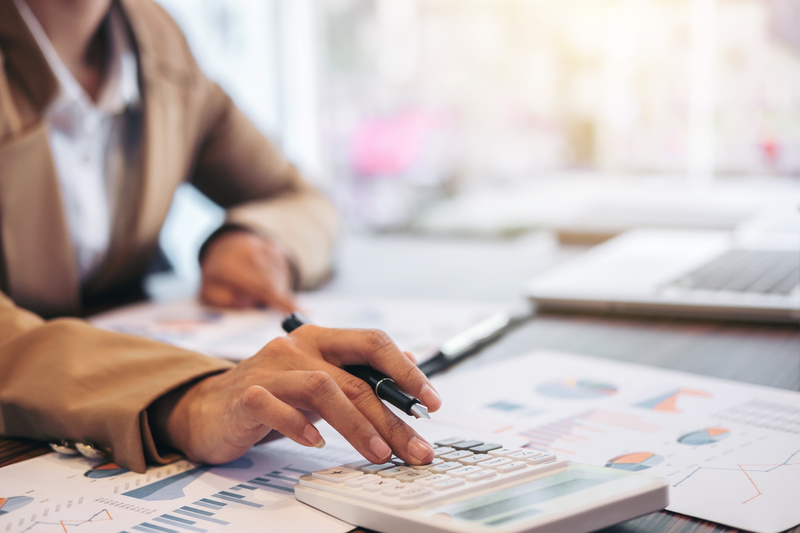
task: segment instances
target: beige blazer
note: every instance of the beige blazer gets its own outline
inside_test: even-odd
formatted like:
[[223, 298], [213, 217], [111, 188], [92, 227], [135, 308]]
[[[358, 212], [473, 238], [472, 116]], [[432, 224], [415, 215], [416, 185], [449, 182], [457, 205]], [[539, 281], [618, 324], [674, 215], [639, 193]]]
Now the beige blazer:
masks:
[[[110, 453], [118, 464], [142, 472], [146, 459], [163, 462], [151, 439], [145, 410], [156, 398], [190, 380], [229, 368], [230, 364], [147, 340], [97, 330], [81, 320], [58, 318], [47, 321], [40, 319], [81, 313], [81, 289], [42, 112], [54, 96], [58, 83], [12, 0], [0, 0], [0, 435], [90, 442]], [[327, 274], [337, 221], [331, 204], [305, 182], [298, 173], [235, 107], [228, 96], [200, 72], [178, 27], [152, 0], [120, 0], [138, 53], [143, 104], [142, 175], [125, 183], [112, 230], [112, 243], [107, 259], [85, 289], [90, 294], [113, 290], [142, 277], [157, 247], [158, 236], [176, 187], [187, 179], [227, 210], [227, 221], [247, 226], [276, 240], [287, 252], [305, 286], [314, 285]]]

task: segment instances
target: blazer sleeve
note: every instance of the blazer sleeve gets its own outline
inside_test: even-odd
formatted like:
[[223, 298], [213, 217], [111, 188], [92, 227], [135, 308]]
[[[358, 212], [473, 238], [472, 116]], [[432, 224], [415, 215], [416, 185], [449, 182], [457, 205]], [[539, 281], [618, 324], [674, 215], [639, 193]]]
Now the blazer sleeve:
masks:
[[47, 321], [17, 306], [0, 291], [0, 434], [7, 437], [22, 437], [40, 440], [66, 440], [91, 444], [109, 455], [117, 465], [143, 473], [147, 461], [165, 463], [174, 460], [174, 456], [161, 455], [155, 446], [147, 420], [147, 407], [161, 396], [186, 383], [231, 368], [233, 364], [145, 339], [98, 329], [84, 321], [73, 319], [58, 319]]
[[197, 188], [227, 210], [227, 223], [242, 226], [272, 238], [287, 254], [299, 276], [299, 286], [306, 289], [317, 285], [327, 277], [337, 228], [337, 217], [333, 206], [324, 196], [305, 181], [298, 172], [240, 111], [218, 85], [209, 81], [201, 73], [200, 78], [206, 85], [205, 95], [206, 133], [199, 145], [191, 180]]

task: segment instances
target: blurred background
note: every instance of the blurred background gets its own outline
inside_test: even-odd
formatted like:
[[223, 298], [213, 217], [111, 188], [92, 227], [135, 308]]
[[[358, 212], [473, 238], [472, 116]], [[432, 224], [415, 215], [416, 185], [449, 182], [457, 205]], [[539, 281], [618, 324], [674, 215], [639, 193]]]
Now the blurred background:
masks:
[[[657, 226], [732, 229], [756, 212], [797, 208], [800, 182], [800, 0], [158, 0], [182, 28], [199, 64], [306, 175], [336, 201], [349, 232], [508, 239], [542, 228], [554, 231], [563, 242], [595, 243], [633, 226]], [[197, 277], [195, 248], [222, 221], [220, 212], [188, 186], [178, 195], [161, 241], [180, 274]]]

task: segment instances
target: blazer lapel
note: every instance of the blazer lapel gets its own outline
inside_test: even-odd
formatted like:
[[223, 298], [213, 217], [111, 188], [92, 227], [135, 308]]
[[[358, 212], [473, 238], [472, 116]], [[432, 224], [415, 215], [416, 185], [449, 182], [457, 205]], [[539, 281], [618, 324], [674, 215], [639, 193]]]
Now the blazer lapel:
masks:
[[4, 99], [2, 112], [11, 116], [19, 113], [18, 119], [4, 125], [4, 131], [0, 131], [0, 214], [2, 221], [0, 232], [7, 290], [16, 304], [47, 316], [78, 313], [80, 307], [79, 284], [75, 259], [67, 226], [56, 172], [49, 146], [47, 128], [39, 119], [40, 114], [52, 98], [57, 88], [57, 81], [12, 0], [0, 0], [0, 43], [6, 64], [5, 74], [15, 83], [6, 87], [10, 94], [17, 90], [18, 102], [28, 102], [27, 106], [15, 109], [13, 99]]
[[34, 38], [16, 7], [13, 0], [0, 0], [0, 45], [9, 68], [20, 82], [21, 88], [37, 110], [41, 111], [49, 103], [58, 87], [57, 79], [50, 69]]
[[46, 126], [42, 123], [25, 133], [0, 146], [0, 212], [2, 216], [2, 246], [9, 294], [16, 304], [46, 316], [77, 313], [80, 308], [79, 285], [74, 254], [66, 225], [57, 177], [50, 150]]

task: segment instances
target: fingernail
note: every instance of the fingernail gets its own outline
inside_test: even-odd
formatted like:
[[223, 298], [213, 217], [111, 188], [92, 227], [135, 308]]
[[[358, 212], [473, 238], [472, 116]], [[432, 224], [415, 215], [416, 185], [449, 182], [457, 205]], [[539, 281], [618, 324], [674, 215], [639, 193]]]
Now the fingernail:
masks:
[[388, 445], [383, 439], [376, 435], [377, 436], [373, 436], [370, 442], [370, 448], [373, 453], [380, 460], [387, 460], [391, 454], [391, 449]]
[[324, 447], [326, 443], [315, 427], [309, 424], [305, 426], [303, 433], [303, 438], [313, 446], [319, 449]]
[[414, 436], [408, 443], [408, 453], [421, 464], [428, 464], [433, 458], [433, 450], [431, 446]]
[[440, 397], [436, 391], [429, 385], [425, 384], [422, 388], [419, 397], [423, 404], [428, 407], [430, 411], [436, 411], [440, 407], [442, 402]]

